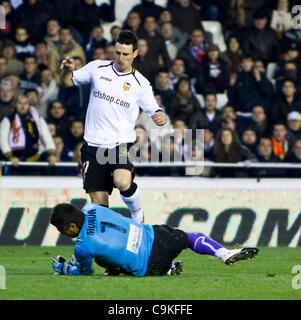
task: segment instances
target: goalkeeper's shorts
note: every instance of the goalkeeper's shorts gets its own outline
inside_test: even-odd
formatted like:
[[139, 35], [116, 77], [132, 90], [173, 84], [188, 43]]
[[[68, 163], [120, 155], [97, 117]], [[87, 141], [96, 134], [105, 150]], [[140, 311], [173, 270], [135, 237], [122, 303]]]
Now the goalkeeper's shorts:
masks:
[[166, 275], [170, 268], [171, 268], [172, 262], [181, 252], [183, 249], [187, 248], [187, 235], [184, 231], [165, 225], [154, 225], [154, 238], [153, 247], [150, 256], [147, 270], [146, 275]]

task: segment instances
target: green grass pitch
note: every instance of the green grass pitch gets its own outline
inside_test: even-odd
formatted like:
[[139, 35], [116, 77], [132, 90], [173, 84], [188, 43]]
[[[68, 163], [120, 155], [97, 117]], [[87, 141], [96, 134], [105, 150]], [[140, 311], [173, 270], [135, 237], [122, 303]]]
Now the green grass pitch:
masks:
[[107, 277], [103, 276], [103, 269], [93, 263], [94, 274], [90, 276], [54, 276], [51, 266], [51, 257], [60, 254], [69, 259], [73, 252], [73, 247], [37, 247], [31, 246], [17, 247], [1, 246], [0, 251], [0, 265], [4, 266], [6, 273], [6, 289], [0, 289], [0, 300], [86, 300], [218, 300], [231, 299], [258, 300], [262, 299], [275, 300], [301, 300], [301, 289], [293, 289], [292, 284], [293, 277], [297, 275], [292, 273], [293, 265], [301, 265], [300, 248], [288, 248], [284, 247], [272, 248], [260, 248], [260, 252], [256, 259], [249, 261], [242, 261], [230, 266], [225, 265], [215, 257], [197, 254], [189, 250], [184, 250], [178, 258], [184, 261], [184, 273], [178, 276], [152, 277], [133, 277], [129, 276]]

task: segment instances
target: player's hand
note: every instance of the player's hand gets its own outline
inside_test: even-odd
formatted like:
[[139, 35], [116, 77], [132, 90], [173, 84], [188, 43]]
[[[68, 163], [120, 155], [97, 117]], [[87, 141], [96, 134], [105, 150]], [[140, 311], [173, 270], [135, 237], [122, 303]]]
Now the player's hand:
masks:
[[70, 265], [66, 260], [65, 258], [59, 255], [60, 256], [54, 257], [52, 259], [52, 267], [56, 274], [64, 275], [68, 274], [68, 269], [70, 266]]
[[74, 71], [75, 69], [75, 64], [74, 59], [73, 59], [68, 56], [69, 57], [65, 57], [67, 58], [63, 60], [60, 66], [60, 70], [65, 70], [63, 69], [70, 71]]
[[152, 117], [152, 118], [156, 125], [161, 126], [162, 126], [167, 123], [167, 118], [164, 112], [160, 111], [157, 111]]

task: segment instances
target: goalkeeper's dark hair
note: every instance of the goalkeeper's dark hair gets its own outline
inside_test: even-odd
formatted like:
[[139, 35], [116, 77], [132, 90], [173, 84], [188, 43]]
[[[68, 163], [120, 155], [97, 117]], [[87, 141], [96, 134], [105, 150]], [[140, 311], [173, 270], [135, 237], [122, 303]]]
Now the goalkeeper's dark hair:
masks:
[[119, 35], [116, 41], [117, 42], [121, 44], [132, 45], [133, 47], [133, 51], [135, 51], [138, 47], [138, 39], [136, 35], [132, 31], [128, 30], [123, 30]]
[[50, 218], [50, 223], [56, 227], [60, 230], [64, 230], [68, 229], [69, 225], [71, 222], [76, 224], [79, 228], [81, 228], [83, 224], [85, 219], [84, 215], [79, 208], [78, 208], [71, 204], [66, 203], [62, 203], [54, 207]]

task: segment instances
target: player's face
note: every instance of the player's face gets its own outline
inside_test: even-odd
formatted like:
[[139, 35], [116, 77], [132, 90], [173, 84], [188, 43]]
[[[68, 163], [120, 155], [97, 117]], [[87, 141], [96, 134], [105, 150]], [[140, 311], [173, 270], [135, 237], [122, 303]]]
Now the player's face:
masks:
[[68, 229], [60, 230], [59, 231], [63, 234], [70, 237], [75, 238], [77, 237], [79, 233], [79, 228], [75, 225], [77, 224], [71, 223], [70, 222]]
[[138, 54], [138, 50], [133, 51], [133, 47], [132, 44], [128, 45], [124, 44], [121, 44], [117, 42], [115, 46], [114, 59], [114, 66], [117, 70], [118, 71], [124, 73], [130, 72], [132, 69], [132, 64], [134, 59], [137, 55]]

